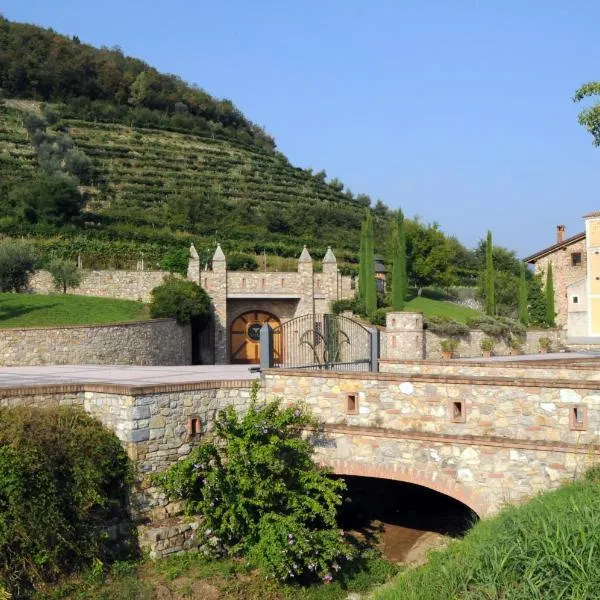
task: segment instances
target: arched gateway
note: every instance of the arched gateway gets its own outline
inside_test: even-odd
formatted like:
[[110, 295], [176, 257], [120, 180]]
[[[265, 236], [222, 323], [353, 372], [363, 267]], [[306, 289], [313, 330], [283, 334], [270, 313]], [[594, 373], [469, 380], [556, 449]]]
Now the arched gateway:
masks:
[[[274, 315], [266, 311], [254, 310], [243, 313], [233, 321], [230, 331], [230, 347], [231, 351], [230, 360], [231, 363], [246, 364], [259, 364], [259, 349], [260, 329], [265, 323], [276, 329], [280, 324], [280, 320]], [[279, 349], [275, 348], [276, 355]]]

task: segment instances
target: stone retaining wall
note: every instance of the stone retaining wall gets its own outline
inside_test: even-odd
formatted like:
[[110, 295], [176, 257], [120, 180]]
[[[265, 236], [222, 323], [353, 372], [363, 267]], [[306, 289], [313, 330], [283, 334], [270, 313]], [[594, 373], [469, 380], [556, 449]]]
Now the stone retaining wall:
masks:
[[[127, 271], [113, 270], [91, 271], [82, 270], [82, 281], [80, 286], [69, 291], [74, 294], [90, 296], [98, 296], [149, 302], [152, 289], [161, 284], [169, 273], [164, 271]], [[31, 277], [29, 285], [30, 290], [35, 293], [48, 293], [56, 292], [49, 271], [39, 270]]]
[[178, 554], [195, 548], [199, 544], [195, 536], [200, 524], [200, 520], [181, 517], [169, 519], [149, 525], [143, 525], [138, 528], [138, 537], [140, 549], [149, 556], [152, 560], [163, 558], [173, 554]]
[[190, 326], [178, 326], [174, 319], [159, 319], [155, 320], [113, 324], [14, 329], [2, 329], [0, 335], [0, 366], [52, 365], [71, 364], [179, 365], [191, 364], [191, 335]]

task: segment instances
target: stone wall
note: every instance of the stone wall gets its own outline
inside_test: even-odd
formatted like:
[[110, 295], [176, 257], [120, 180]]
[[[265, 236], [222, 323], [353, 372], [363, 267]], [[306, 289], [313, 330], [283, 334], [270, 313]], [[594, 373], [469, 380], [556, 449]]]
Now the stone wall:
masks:
[[[346, 461], [359, 466], [368, 466], [374, 473], [382, 463], [399, 478], [404, 469], [412, 469], [426, 481], [444, 480], [445, 493], [461, 490], [464, 497], [476, 495], [483, 498], [475, 510], [488, 514], [498, 509], [504, 501], [519, 501], [581, 473], [587, 466], [600, 460], [600, 451], [597, 445], [600, 432], [600, 382], [562, 380], [548, 371], [545, 379], [487, 375], [469, 376], [462, 374], [440, 375], [424, 373], [378, 374], [300, 372], [269, 370], [264, 373], [264, 391], [267, 396], [282, 396], [287, 402], [302, 401], [323, 424], [329, 433], [316, 445], [324, 462]], [[340, 441], [337, 434], [343, 430], [344, 441]]]
[[76, 364], [178, 365], [191, 364], [191, 335], [190, 326], [178, 326], [174, 319], [157, 319], [157, 320], [115, 324], [13, 329], [3, 329], [0, 338], [0, 366], [8, 366]]
[[[82, 271], [83, 278], [80, 286], [69, 290], [72, 294], [91, 296], [107, 297], [132, 300], [144, 302], [149, 302], [152, 289], [161, 284], [169, 273], [162, 271], [121, 271], [117, 270], [95, 271], [87, 271]], [[56, 292], [49, 271], [40, 270], [32, 276], [29, 286], [31, 291], [35, 293], [47, 293]]]
[[[442, 358], [441, 342], [446, 338], [423, 328], [424, 321], [422, 313], [410, 312], [389, 312], [386, 316], [386, 328], [380, 331], [381, 359], [388, 360], [437, 359]], [[522, 354], [536, 354], [540, 352], [539, 343], [540, 338], [547, 337], [552, 340], [552, 348], [554, 352], [562, 346], [562, 332], [557, 329], [528, 331], [522, 349]], [[483, 332], [478, 330], [471, 330], [468, 335], [458, 338], [459, 345], [454, 353], [454, 357], [465, 358], [482, 357], [481, 341], [488, 336]], [[493, 356], [507, 356], [511, 354], [511, 350], [504, 340], [499, 339], [495, 341]]]

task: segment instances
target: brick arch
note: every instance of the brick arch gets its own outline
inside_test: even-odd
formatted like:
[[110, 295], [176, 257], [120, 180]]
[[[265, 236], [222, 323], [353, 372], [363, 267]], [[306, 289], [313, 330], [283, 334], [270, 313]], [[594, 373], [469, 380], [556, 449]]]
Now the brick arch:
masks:
[[466, 488], [455, 480], [450, 478], [444, 474], [397, 465], [373, 465], [342, 460], [320, 460], [320, 464], [331, 469], [336, 475], [347, 475], [378, 478], [394, 480], [417, 485], [436, 491], [459, 501], [468, 507], [481, 518], [493, 513], [493, 507], [479, 494]]

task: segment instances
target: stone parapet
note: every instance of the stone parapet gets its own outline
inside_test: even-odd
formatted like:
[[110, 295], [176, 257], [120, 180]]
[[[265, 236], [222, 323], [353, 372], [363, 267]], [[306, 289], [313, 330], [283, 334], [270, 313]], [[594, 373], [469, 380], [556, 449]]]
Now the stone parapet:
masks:
[[3, 329], [0, 338], [0, 366], [52, 365], [71, 364], [172, 365], [191, 364], [191, 334], [189, 326], [179, 326], [174, 319], [158, 319], [154, 320], [100, 325], [91, 325], [31, 328], [18, 328]]

